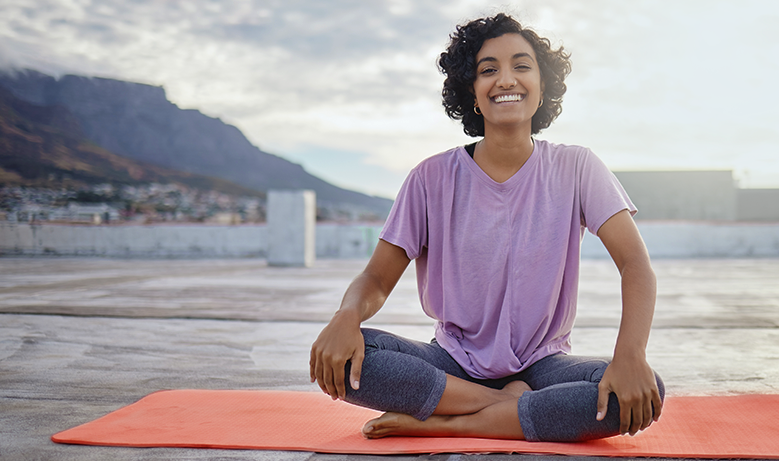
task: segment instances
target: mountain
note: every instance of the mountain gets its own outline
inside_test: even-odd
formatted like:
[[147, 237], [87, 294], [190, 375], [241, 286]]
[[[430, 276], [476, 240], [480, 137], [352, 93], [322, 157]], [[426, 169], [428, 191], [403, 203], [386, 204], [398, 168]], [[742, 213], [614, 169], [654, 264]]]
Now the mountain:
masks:
[[103, 78], [67, 75], [57, 79], [33, 70], [0, 74], [0, 85], [22, 100], [42, 106], [62, 106], [73, 114], [89, 140], [106, 150], [127, 158], [172, 169], [198, 174], [218, 177], [257, 191], [272, 189], [311, 189], [316, 191], [319, 206], [344, 206], [354, 209], [370, 211], [382, 217], [386, 216], [392, 203], [389, 199], [374, 197], [336, 187], [308, 173], [299, 165], [263, 151], [251, 144], [237, 128], [195, 110], [185, 110], [168, 101], [163, 88], [142, 84]]
[[40, 106], [18, 99], [5, 89], [0, 88], [0, 184], [55, 188], [106, 183], [133, 185], [156, 182], [171, 182], [202, 190], [214, 190], [232, 195], [245, 196], [261, 196], [261, 192], [217, 178], [173, 170], [155, 165], [135, 161], [112, 153], [87, 140], [77, 118], [63, 106]]

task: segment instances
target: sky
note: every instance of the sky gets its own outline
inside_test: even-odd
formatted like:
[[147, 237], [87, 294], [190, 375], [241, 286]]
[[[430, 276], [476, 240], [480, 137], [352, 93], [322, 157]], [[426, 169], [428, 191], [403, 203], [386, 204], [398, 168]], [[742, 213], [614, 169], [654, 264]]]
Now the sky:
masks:
[[732, 169], [740, 187], [779, 187], [779, 5], [779, 1], [729, 0], [559, 0], [498, 2], [467, 0], [1, 0], [0, 5], [0, 68], [31, 68], [57, 76], [73, 74], [115, 78], [165, 87], [167, 97], [181, 108], [194, 109], [238, 127], [259, 148], [303, 165], [307, 171], [339, 186], [393, 199], [409, 170], [426, 157], [475, 140], [462, 133], [461, 123], [446, 118], [440, 96], [443, 79], [435, 63], [457, 24], [505, 11], [570, 52], [573, 66], [560, 118], [537, 138], [589, 147], [613, 170]]

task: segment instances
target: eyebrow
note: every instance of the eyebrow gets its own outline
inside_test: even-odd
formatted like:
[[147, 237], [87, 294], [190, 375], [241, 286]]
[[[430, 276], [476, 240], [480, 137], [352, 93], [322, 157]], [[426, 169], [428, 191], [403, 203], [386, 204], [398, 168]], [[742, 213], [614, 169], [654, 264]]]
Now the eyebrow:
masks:
[[[535, 62], [535, 61], [532, 56], [528, 53], [524, 52], [513, 54], [512, 59], [516, 59], [524, 57], [528, 57], [529, 58]], [[493, 57], [489, 56], [483, 58], [477, 62], [477, 67], [483, 62], [497, 62], [497, 59]]]

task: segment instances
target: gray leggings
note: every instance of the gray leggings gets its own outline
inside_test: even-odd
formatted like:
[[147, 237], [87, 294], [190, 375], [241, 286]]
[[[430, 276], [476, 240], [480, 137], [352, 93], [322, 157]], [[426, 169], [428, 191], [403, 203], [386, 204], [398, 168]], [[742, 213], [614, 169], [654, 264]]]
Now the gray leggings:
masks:
[[[527, 441], [582, 441], [607, 437], [619, 434], [619, 404], [614, 394], [610, 394], [607, 414], [603, 421], [596, 421], [598, 384], [610, 361], [604, 359], [557, 354], [545, 357], [521, 372], [501, 379], [481, 380], [470, 377], [464, 370], [435, 340], [425, 343], [410, 340], [379, 330], [366, 328], [362, 330], [366, 346], [360, 381], [360, 390], [354, 390], [347, 384], [346, 400], [350, 403], [383, 411], [401, 412], [424, 421], [433, 413], [444, 391], [447, 374], [489, 387], [498, 389], [515, 380], [525, 381], [534, 391], [526, 392], [518, 399], [518, 418]], [[655, 374], [661, 398], [664, 398], [664, 384]], [[350, 369], [350, 363], [346, 364], [346, 377]]]

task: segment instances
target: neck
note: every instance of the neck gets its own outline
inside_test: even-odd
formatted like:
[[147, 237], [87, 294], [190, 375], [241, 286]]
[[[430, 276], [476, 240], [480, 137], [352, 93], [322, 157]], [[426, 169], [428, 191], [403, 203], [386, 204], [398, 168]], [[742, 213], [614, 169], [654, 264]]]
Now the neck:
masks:
[[532, 154], [534, 147], [533, 140], [530, 136], [530, 132], [524, 133], [512, 132], [514, 133], [500, 135], [492, 131], [485, 130], [485, 137], [477, 143], [474, 155], [474, 160], [481, 169], [496, 182], [501, 183], [506, 181], [519, 171]]
[[503, 130], [493, 127], [485, 126], [485, 134], [484, 138], [477, 146], [477, 150], [479, 154], [485, 162], [502, 168], [506, 168], [515, 172], [523, 165], [532, 154], [534, 145], [531, 135], [530, 125], [521, 129]]

